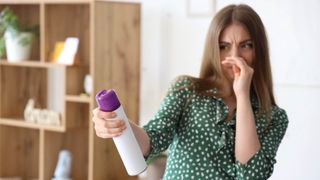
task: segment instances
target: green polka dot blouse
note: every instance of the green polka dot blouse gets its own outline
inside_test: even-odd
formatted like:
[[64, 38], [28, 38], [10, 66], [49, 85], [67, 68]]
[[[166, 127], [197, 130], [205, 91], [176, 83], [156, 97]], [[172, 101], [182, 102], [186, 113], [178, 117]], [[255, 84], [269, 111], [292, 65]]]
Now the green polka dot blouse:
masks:
[[[245, 164], [241, 164], [235, 158], [234, 152], [235, 144], [235, 137], [236, 119], [235, 115], [230, 122], [223, 121], [228, 113], [228, 109], [221, 98], [196, 95], [190, 88], [183, 88], [191, 83], [187, 77], [179, 77], [172, 85], [162, 103], [159, 110], [151, 121], [143, 127], [150, 137], [151, 145], [151, 151], [146, 160], [150, 161], [164, 151], [169, 147], [168, 156], [165, 173], [163, 179], [219, 179], [224, 180], [235, 179], [239, 180], [246, 179], [266, 179], [272, 175], [273, 167], [276, 162], [275, 158], [278, 147], [286, 131], [288, 124], [288, 119], [285, 111], [276, 106], [272, 107], [271, 121], [271, 125], [266, 131], [267, 123], [266, 116], [257, 116], [258, 106], [256, 98], [252, 97], [251, 102], [256, 121], [256, 126], [261, 146], [260, 150]], [[216, 88], [211, 91], [216, 91]]]

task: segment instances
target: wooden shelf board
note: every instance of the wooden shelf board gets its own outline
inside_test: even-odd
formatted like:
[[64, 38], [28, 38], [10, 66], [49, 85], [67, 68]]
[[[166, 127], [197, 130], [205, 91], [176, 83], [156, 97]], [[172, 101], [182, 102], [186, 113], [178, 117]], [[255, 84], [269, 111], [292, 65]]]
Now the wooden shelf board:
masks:
[[41, 0], [46, 4], [90, 4], [88, 3], [95, 1], [93, 0]]
[[14, 119], [4, 118], [0, 118], [0, 125], [4, 125], [16, 127], [28, 128], [33, 129], [37, 129], [42, 130], [40, 129], [51, 131], [61, 132], [65, 132], [65, 128], [61, 126], [52, 126], [39, 124], [26, 122], [24, 120], [20, 119]]
[[65, 65], [57, 64], [48, 63], [37, 61], [28, 61], [13, 63], [9, 62], [6, 60], [0, 60], [0, 65], [5, 66], [15, 66], [26, 67], [43, 68], [50, 68], [61, 67], [65, 67]]
[[40, 4], [41, 0], [0, 0], [0, 3], [3, 4], [10, 4], [14, 5], [29, 4]]
[[86, 97], [75, 95], [66, 95], [65, 99], [67, 100], [65, 101], [72, 102], [86, 103], [90, 103], [91, 99], [90, 97]]
[[29, 4], [42, 4], [40, 3], [49, 4], [88, 4], [95, 1], [108, 2], [125, 3], [136, 3], [140, 4], [141, 2], [141, 0], [0, 0], [0, 4], [10, 4], [14, 5]]
[[28, 4], [39, 4], [43, 3], [54, 4], [80, 4], [93, 2], [95, 0], [0, 0], [0, 3], [3, 4], [11, 4], [15, 5]]

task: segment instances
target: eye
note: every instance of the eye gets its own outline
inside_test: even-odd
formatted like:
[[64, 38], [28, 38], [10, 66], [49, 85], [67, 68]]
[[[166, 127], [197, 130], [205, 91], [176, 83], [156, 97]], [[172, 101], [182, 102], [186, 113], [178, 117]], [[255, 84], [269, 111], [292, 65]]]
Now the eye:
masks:
[[253, 43], [251, 42], [247, 42], [243, 44], [242, 43], [241, 48], [248, 49], [252, 49], [253, 47]]
[[226, 50], [228, 47], [228, 45], [226, 44], [221, 43], [220, 45], [219, 43], [219, 49], [222, 50]]

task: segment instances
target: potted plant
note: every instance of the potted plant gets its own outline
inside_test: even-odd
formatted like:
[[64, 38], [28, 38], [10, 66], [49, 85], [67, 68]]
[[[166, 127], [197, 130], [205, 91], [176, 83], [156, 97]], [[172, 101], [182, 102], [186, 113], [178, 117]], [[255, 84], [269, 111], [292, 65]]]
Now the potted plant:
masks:
[[19, 19], [9, 7], [5, 7], [0, 14], [0, 58], [2, 58], [6, 53], [8, 61], [12, 62], [16, 62], [26, 60], [30, 58], [32, 43], [35, 36], [39, 34], [38, 26], [36, 25], [29, 27], [20, 27]]

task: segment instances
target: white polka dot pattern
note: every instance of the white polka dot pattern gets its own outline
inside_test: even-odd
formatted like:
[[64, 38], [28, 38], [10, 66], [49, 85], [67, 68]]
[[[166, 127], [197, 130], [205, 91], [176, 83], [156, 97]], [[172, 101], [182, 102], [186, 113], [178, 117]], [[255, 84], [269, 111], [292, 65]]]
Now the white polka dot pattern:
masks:
[[266, 131], [267, 123], [266, 116], [257, 116], [258, 106], [256, 98], [252, 96], [251, 101], [255, 116], [259, 138], [261, 145], [261, 149], [244, 165], [237, 161], [234, 155], [236, 118], [235, 115], [230, 122], [223, 121], [228, 113], [228, 109], [221, 98], [201, 96], [196, 94], [192, 89], [183, 88], [191, 84], [190, 80], [186, 77], [180, 77], [174, 81], [161, 105], [159, 110], [155, 116], [144, 128], [148, 134], [151, 142], [151, 151], [148, 157], [146, 157], [147, 161], [151, 160], [169, 147], [169, 155], [163, 179], [219, 179], [223, 180], [234, 179], [240, 180], [245, 179], [266, 179], [272, 175], [273, 167], [276, 162], [275, 158], [278, 147], [286, 131], [288, 124], [288, 119], [285, 111], [276, 106], [272, 107], [272, 119], [270, 128]]

